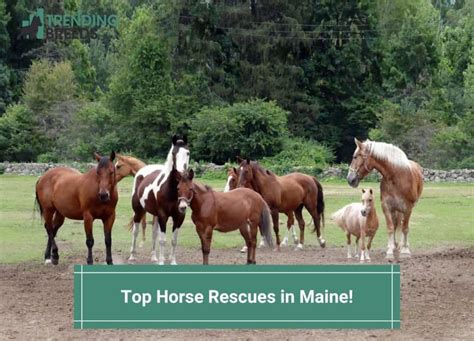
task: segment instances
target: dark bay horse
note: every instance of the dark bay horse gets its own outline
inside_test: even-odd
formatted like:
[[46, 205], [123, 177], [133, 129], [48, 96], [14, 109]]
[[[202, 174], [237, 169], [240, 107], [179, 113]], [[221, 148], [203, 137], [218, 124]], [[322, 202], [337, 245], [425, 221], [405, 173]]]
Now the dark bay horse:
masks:
[[[154, 223], [152, 237], [152, 251], [151, 260], [161, 265], [165, 263], [164, 250], [166, 242], [166, 225], [169, 218], [171, 217], [173, 221], [173, 231], [172, 248], [170, 256], [171, 265], [176, 265], [176, 252], [178, 233], [186, 215], [178, 209], [178, 194], [177, 187], [178, 183], [176, 173], [184, 171], [189, 164], [189, 152], [186, 136], [182, 136], [174, 135], [172, 139], [172, 145], [164, 165], [153, 165], [142, 168], [136, 175], [134, 179], [132, 198], [132, 207], [134, 211], [134, 215], [131, 224], [133, 224], [134, 236], [129, 262], [135, 262], [135, 246], [136, 236], [135, 231], [138, 231], [140, 222], [145, 214], [147, 212], [157, 217], [157, 221]], [[159, 258], [156, 257], [156, 241], [159, 236]]]
[[378, 170], [382, 176], [380, 187], [382, 208], [386, 221], [388, 233], [388, 247], [386, 255], [386, 259], [393, 259], [396, 246], [395, 232], [400, 226], [402, 231], [400, 256], [407, 257], [411, 255], [408, 242], [409, 222], [412, 210], [422, 193], [423, 187], [423, 175], [421, 166], [413, 161], [409, 160], [404, 152], [394, 145], [380, 142], [376, 142], [368, 140], [364, 142], [355, 139], [356, 149], [353, 155], [353, 159], [350, 165], [347, 180], [351, 187], [357, 187], [360, 181], [374, 169]]
[[298, 246], [299, 249], [303, 249], [304, 241], [304, 232], [305, 224], [302, 211], [305, 206], [312, 217], [320, 246], [325, 248], [325, 241], [321, 233], [321, 225], [324, 224], [324, 199], [322, 186], [316, 178], [300, 173], [293, 173], [283, 176], [278, 176], [260, 166], [257, 162], [248, 159], [241, 162], [238, 170], [239, 174], [238, 187], [245, 187], [250, 188], [261, 194], [263, 198], [267, 203], [272, 213], [273, 225], [276, 237], [278, 251], [280, 246], [279, 227], [279, 212], [284, 213], [290, 218], [294, 211], [300, 230], [300, 240]]
[[40, 177], [36, 184], [36, 198], [43, 219], [48, 238], [45, 254], [45, 263], [58, 265], [59, 255], [55, 239], [58, 229], [63, 225], [65, 218], [84, 221], [84, 225], [88, 250], [87, 264], [93, 264], [92, 249], [94, 244], [93, 231], [93, 221], [100, 218], [103, 222], [106, 248], [106, 261], [108, 265], [113, 265], [111, 250], [112, 239], [111, 234], [115, 216], [115, 210], [118, 199], [118, 194], [116, 186], [114, 160], [116, 153], [112, 152], [110, 157], [102, 157], [95, 152], [95, 158], [99, 165], [83, 174], [76, 170], [71, 168], [60, 167], [48, 170], [45, 174]]
[[[284, 238], [280, 245], [284, 246], [288, 245], [288, 233], [291, 229], [294, 244], [297, 245], [300, 243], [296, 235], [296, 229], [294, 225], [294, 212], [288, 212], [287, 227], [286, 233]], [[229, 168], [227, 173], [228, 177], [224, 190], [224, 192], [227, 192], [237, 188], [238, 181], [239, 175], [238, 170], [234, 167]], [[260, 243], [259, 247], [265, 246], [265, 239], [262, 239]], [[247, 252], [247, 247], [245, 244], [241, 250], [242, 253]], [[297, 249], [298, 251], [298, 246]]]
[[270, 210], [261, 196], [251, 189], [240, 188], [225, 193], [213, 191], [210, 187], [201, 185], [193, 182], [194, 173], [192, 169], [182, 175], [179, 173], [175, 173], [179, 181], [178, 189], [179, 199], [178, 197], [180, 211], [184, 212], [189, 205], [192, 211], [192, 218], [201, 241], [203, 257], [203, 264], [207, 265], [209, 257], [213, 231], [227, 232], [239, 229], [247, 245], [247, 264], [256, 264], [255, 254], [258, 228], [269, 246], [273, 245], [271, 233], [271, 221]]

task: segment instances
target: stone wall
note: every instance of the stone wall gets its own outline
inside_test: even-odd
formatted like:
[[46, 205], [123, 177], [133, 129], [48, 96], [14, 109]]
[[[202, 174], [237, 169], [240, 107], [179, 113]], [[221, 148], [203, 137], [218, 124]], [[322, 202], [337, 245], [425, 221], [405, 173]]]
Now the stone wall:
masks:
[[[49, 169], [60, 166], [69, 166], [83, 171], [96, 165], [93, 163], [72, 163], [67, 165], [63, 164], [45, 163], [14, 163], [4, 162], [0, 164], [0, 173], [22, 175], [34, 175], [39, 176]], [[439, 170], [428, 169], [424, 169], [423, 174], [426, 182], [474, 182], [474, 169]], [[330, 178], [345, 178], [347, 174], [347, 167], [342, 166], [340, 167], [329, 167], [322, 171], [317, 177], [321, 179]], [[199, 167], [200, 173], [213, 172], [225, 172], [225, 167], [213, 164], [200, 164], [199, 166], [195, 165], [192, 167], [196, 168]], [[376, 179], [380, 175], [376, 172], [370, 176]]]

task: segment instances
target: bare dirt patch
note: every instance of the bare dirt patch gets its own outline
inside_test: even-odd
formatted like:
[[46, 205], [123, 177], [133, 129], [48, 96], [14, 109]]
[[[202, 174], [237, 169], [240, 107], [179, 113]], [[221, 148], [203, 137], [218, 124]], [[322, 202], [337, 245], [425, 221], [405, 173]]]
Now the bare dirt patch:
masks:
[[[83, 255], [73, 256], [60, 259], [61, 264], [55, 267], [42, 265], [39, 259], [37, 264], [0, 265], [0, 339], [154, 339], [159, 338], [182, 339], [186, 338], [201, 339], [244, 339], [249, 340], [272, 339], [332, 339], [337, 340], [349, 338], [353, 340], [370, 338], [395, 339], [473, 339], [474, 331], [473, 306], [474, 302], [474, 249], [458, 248], [442, 248], [429, 251], [419, 251], [410, 260], [401, 260], [401, 330], [392, 331], [388, 330], [76, 330], [72, 329], [73, 311], [73, 297], [72, 265], [84, 262]], [[330, 248], [323, 250], [318, 247], [309, 247], [300, 253], [287, 248], [278, 253], [267, 250], [259, 250], [256, 261], [260, 264], [331, 264], [346, 263], [344, 248]], [[243, 264], [246, 256], [235, 250], [220, 250], [212, 249], [210, 259], [211, 264]], [[202, 260], [200, 249], [196, 248], [178, 250], [178, 262], [185, 264], [199, 264]], [[385, 263], [381, 249], [372, 255], [373, 263]], [[148, 262], [148, 250], [141, 249], [139, 256], [143, 263]], [[127, 258], [128, 254], [114, 254], [115, 263]]]

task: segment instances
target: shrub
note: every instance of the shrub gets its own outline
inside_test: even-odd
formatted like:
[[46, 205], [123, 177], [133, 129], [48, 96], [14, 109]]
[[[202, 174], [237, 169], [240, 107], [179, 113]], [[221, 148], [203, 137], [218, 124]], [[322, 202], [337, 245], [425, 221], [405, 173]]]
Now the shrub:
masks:
[[255, 159], [276, 154], [282, 150], [284, 140], [288, 133], [286, 124], [288, 113], [282, 109], [274, 102], [266, 102], [259, 99], [238, 103], [231, 106], [207, 107], [201, 110], [191, 124], [192, 157], [198, 160], [210, 161], [221, 164], [229, 160], [233, 160], [237, 154]]

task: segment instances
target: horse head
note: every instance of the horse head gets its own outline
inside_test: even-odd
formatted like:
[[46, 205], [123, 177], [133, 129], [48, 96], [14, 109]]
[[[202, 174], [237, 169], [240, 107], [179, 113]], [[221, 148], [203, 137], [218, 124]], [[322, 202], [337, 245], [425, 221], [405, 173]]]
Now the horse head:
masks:
[[175, 169], [179, 172], [184, 172], [187, 168], [189, 164], [190, 153], [188, 148], [187, 139], [186, 135], [174, 135], [172, 138], [172, 149], [173, 165], [173, 169]]
[[373, 190], [371, 189], [367, 189], [369, 190], [362, 189], [362, 195], [361, 199], [363, 207], [361, 211], [361, 215], [366, 218], [371, 212], [374, 208], [374, 199]]
[[116, 155], [113, 150], [109, 157], [99, 155], [96, 151], [94, 154], [94, 157], [98, 163], [97, 170], [97, 174], [99, 189], [98, 196], [101, 202], [105, 202], [109, 201], [116, 184], [116, 170], [115, 166], [113, 162]]
[[127, 157], [120, 154], [116, 153], [116, 156], [117, 160], [115, 164], [116, 172], [116, 181], [118, 182], [122, 180], [125, 177], [131, 174], [132, 174], [132, 170], [128, 162], [127, 161]]
[[244, 160], [239, 157], [238, 156], [237, 160], [241, 160], [240, 163], [238, 173], [238, 180], [237, 187], [240, 187], [253, 188], [252, 184], [254, 176], [254, 171], [252, 162], [248, 159], [248, 158]]
[[176, 171], [176, 175], [179, 182], [178, 185], [178, 208], [181, 213], [185, 212], [187, 207], [190, 205], [192, 200], [194, 196], [194, 187], [193, 183], [194, 173], [193, 169], [188, 170], [190, 171], [186, 171], [182, 174]]
[[237, 188], [237, 186], [239, 175], [238, 170], [234, 167], [232, 167], [228, 169], [227, 174], [228, 175], [227, 182], [225, 187], [224, 192], [228, 192], [236, 188]]
[[349, 167], [349, 171], [347, 176], [347, 180], [349, 185], [354, 188], [358, 186], [360, 181], [368, 175], [373, 168], [370, 162], [370, 152], [369, 148], [367, 144], [362, 142], [355, 138], [356, 149], [353, 155], [352, 161]]

